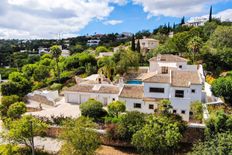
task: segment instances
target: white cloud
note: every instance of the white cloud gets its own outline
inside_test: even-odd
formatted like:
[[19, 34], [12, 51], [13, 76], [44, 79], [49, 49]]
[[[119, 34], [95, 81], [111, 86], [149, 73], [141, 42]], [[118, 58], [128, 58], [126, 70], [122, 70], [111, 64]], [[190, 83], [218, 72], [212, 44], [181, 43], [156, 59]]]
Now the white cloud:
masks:
[[111, 5], [114, 4], [122, 5], [126, 4], [126, 0], [54, 0], [1, 0], [0, 11], [0, 38], [57, 38], [58, 34], [63, 34], [66, 36], [72, 36], [78, 32], [95, 19], [101, 20], [105, 20], [115, 8]]
[[134, 4], [142, 5], [143, 7], [144, 12], [148, 13], [148, 18], [152, 17], [153, 16], [168, 16], [175, 17], [190, 16], [199, 15], [203, 13], [209, 12], [209, 6], [213, 4], [212, 3], [217, 3], [221, 1], [228, 1], [226, 0], [212, 0], [214, 1], [210, 0], [132, 0]]
[[115, 25], [123, 23], [123, 21], [121, 20], [106, 20], [108, 21], [104, 21], [103, 24], [108, 25]]
[[229, 9], [222, 11], [214, 15], [213, 16], [222, 20], [223, 21], [232, 21], [232, 9]]
[[[231, 21], [232, 23], [232, 9], [226, 9], [228, 10], [224, 10], [215, 14], [213, 14], [213, 17], [216, 18], [221, 19], [221, 21]], [[193, 21], [197, 19], [204, 19], [202, 18], [208, 19], [209, 17], [209, 16], [207, 13], [206, 15], [193, 17], [190, 18], [189, 21]]]

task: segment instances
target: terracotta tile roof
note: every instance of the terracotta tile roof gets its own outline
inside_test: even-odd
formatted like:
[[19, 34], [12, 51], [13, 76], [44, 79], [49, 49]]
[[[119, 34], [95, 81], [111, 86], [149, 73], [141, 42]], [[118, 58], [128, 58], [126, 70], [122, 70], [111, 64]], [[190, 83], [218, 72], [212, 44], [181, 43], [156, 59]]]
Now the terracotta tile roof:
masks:
[[172, 86], [181, 87], [189, 87], [191, 83], [192, 84], [202, 84], [202, 81], [198, 72], [196, 71], [183, 71], [175, 70], [177, 71], [172, 71], [171, 75], [172, 77]]
[[170, 54], [165, 54], [163, 55], [159, 55], [150, 59], [149, 61], [156, 61], [171, 62], [187, 62], [187, 59], [185, 59], [179, 56]]
[[170, 74], [163, 74], [149, 73], [146, 75], [144, 75], [141, 77], [143, 82], [148, 83], [165, 83], [173, 85], [171, 86], [182, 87], [189, 87], [191, 83], [192, 84], [202, 84], [202, 81], [198, 72], [196, 71], [187, 71], [175, 70], [170, 72], [172, 73]]
[[143, 82], [152, 83], [170, 83], [170, 75], [168, 74], [158, 74], [154, 73], [152, 76], [151, 74], [146, 77], [145, 75], [143, 81]]
[[114, 94], [118, 94], [120, 90], [119, 87], [112, 85], [94, 85], [82, 84], [78, 84], [80, 85], [76, 85], [67, 89], [66, 91], [77, 92], [81, 92], [96, 93]]
[[120, 95], [118, 96], [124, 98], [129, 98], [142, 99], [144, 94], [144, 87], [141, 85], [124, 85], [123, 89], [122, 90]]
[[101, 86], [98, 92], [101, 93], [115, 94], [118, 94], [120, 90], [119, 87], [115, 86]]

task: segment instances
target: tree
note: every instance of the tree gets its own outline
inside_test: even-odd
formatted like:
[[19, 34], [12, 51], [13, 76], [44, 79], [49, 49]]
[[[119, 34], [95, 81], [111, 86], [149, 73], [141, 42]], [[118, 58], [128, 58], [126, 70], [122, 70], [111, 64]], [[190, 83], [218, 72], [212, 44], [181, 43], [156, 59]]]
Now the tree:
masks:
[[200, 122], [203, 118], [203, 107], [201, 102], [197, 101], [196, 101], [191, 104], [191, 108], [190, 109], [192, 110], [190, 110], [193, 114], [193, 118], [197, 120], [200, 120]]
[[180, 25], [184, 25], [185, 23], [185, 17], [183, 16], [181, 20], [181, 21]]
[[220, 50], [224, 48], [232, 48], [232, 27], [230, 26], [217, 26], [217, 27], [212, 35], [210, 36], [209, 43], [211, 47], [220, 49]]
[[9, 142], [16, 144], [24, 144], [32, 150], [32, 155], [36, 154], [35, 153], [34, 142], [34, 138], [35, 136], [39, 136], [45, 132], [47, 127], [47, 124], [44, 123], [38, 119], [35, 118], [29, 115], [26, 115], [21, 118], [17, 120], [11, 122], [9, 126], [9, 130], [3, 132], [2, 136], [5, 140], [9, 140]]
[[61, 154], [64, 155], [93, 155], [96, 149], [100, 146], [100, 142], [99, 140], [100, 138], [97, 133], [92, 129], [97, 126], [91, 121], [91, 119], [84, 117], [83, 117], [78, 118], [78, 119], [66, 122], [64, 126], [64, 129], [60, 136], [65, 142], [63, 146], [62, 145]]
[[228, 77], [221, 77], [215, 80], [214, 81], [212, 84], [212, 91], [215, 96], [219, 97], [223, 97], [225, 101], [231, 104], [232, 104], [232, 77], [230, 76], [226, 76]]
[[128, 141], [130, 141], [132, 137], [132, 135], [142, 128], [144, 126], [145, 122], [145, 114], [141, 113], [137, 111], [132, 111], [130, 112], [126, 112], [126, 114], [123, 114], [119, 120], [116, 131], [118, 134], [118, 138], [121, 139]]
[[162, 114], [166, 115], [170, 113], [171, 107], [172, 109], [171, 102], [168, 100], [164, 99], [160, 101], [158, 105], [158, 111], [161, 115]]
[[183, 130], [182, 132], [181, 127], [185, 126], [184, 122], [178, 122], [175, 120], [173, 120], [166, 116], [151, 115], [151, 116], [147, 118], [147, 122], [143, 128], [139, 130], [133, 135], [132, 140], [132, 144], [140, 151], [147, 154], [156, 152], [159, 154], [164, 154], [164, 152], [177, 147], [182, 137]]
[[134, 35], [132, 35], [131, 48], [132, 51], [135, 51], [136, 47], [135, 49], [135, 39]]
[[0, 105], [0, 113], [1, 117], [6, 117], [7, 115], [8, 108], [13, 104], [20, 101], [20, 100], [19, 96], [15, 95], [10, 95], [12, 96], [4, 96], [1, 98], [1, 102], [2, 102]]
[[81, 104], [80, 107], [81, 112], [82, 116], [90, 117], [94, 119], [95, 120], [97, 120], [105, 116], [106, 112], [103, 109], [103, 104], [100, 102], [93, 99], [89, 99], [89, 100]]
[[223, 133], [219, 133], [214, 136], [214, 137], [202, 142], [199, 142], [194, 145], [192, 151], [189, 153], [187, 154], [192, 155], [200, 155], [204, 154], [221, 155], [227, 155], [232, 154], [232, 133], [230, 132], [227, 132]]
[[26, 110], [26, 106], [24, 102], [15, 102], [14, 104], [10, 105], [7, 112], [7, 116], [14, 119], [19, 118], [20, 118], [22, 114], [26, 112], [27, 108]]
[[114, 101], [107, 106], [108, 108], [108, 112], [112, 115], [118, 117], [119, 113], [124, 112], [125, 112], [126, 108], [125, 103], [120, 101]]
[[180, 54], [186, 53], [188, 51], [187, 42], [188, 44], [190, 37], [191, 39], [191, 34], [190, 34], [187, 32], [181, 32], [176, 34], [175, 34], [173, 38], [171, 38], [168, 42], [169, 45], [165, 45], [168, 46], [169, 46], [169, 49], [171, 46], [172, 50], [176, 50], [174, 51]]
[[49, 78], [49, 74], [50, 70], [47, 66], [43, 65], [37, 65], [34, 70], [33, 77], [34, 80], [37, 81], [42, 82], [40, 81], [45, 81], [48, 76]]
[[222, 111], [218, 111], [216, 112], [212, 114], [211, 114], [210, 118], [206, 121], [206, 125], [207, 127], [205, 131], [207, 136], [210, 137], [211, 137], [217, 134], [217, 133], [228, 132], [226, 131], [232, 132], [232, 116], [228, 114], [226, 114]]
[[104, 75], [106, 76], [104, 77], [108, 77], [107, 78], [112, 80], [112, 79], [115, 74], [116, 68], [115, 70], [116, 65], [114, 61], [113, 61], [111, 57], [104, 57], [100, 59], [99, 58], [98, 63], [99, 70], [98, 72]]
[[195, 56], [198, 52], [199, 54], [200, 48], [201, 48], [203, 43], [201, 38], [197, 36], [196, 36], [192, 38], [191, 38], [188, 43], [187, 46], [190, 51], [192, 51], [193, 57], [193, 63], [195, 60]]
[[137, 45], [137, 51], [139, 54], [141, 50], [140, 43], [140, 42], [138, 38]]
[[134, 52], [130, 50], [120, 49], [122, 50], [120, 50], [114, 54], [113, 59], [116, 64], [116, 73], [119, 74], [124, 75], [122, 74], [128, 73], [126, 72], [130, 69], [128, 68], [133, 68], [137, 69], [139, 65], [139, 54]]
[[212, 20], [212, 5], [210, 8], [209, 18], [209, 22], [213, 21]]
[[55, 59], [57, 68], [57, 73], [58, 79], [60, 82], [60, 75], [59, 62], [59, 58], [62, 52], [62, 51], [58, 45], [53, 45], [55, 46], [52, 46], [50, 50], [51, 50], [52, 57]]

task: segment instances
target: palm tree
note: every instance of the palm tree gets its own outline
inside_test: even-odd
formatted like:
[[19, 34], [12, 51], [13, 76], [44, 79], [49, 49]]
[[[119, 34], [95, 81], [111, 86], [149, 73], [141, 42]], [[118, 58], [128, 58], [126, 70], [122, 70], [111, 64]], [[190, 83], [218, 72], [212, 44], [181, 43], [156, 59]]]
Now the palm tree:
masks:
[[187, 45], [189, 50], [191, 50], [193, 55], [193, 63], [195, 60], [195, 55], [200, 51], [200, 47], [201, 48], [203, 43], [201, 38], [197, 36], [196, 36], [191, 39], [190, 40]]
[[99, 70], [99, 74], [100, 73], [104, 75], [109, 79], [112, 80], [112, 78], [115, 72], [115, 66], [116, 66], [114, 61], [109, 57], [104, 57], [106, 58], [103, 58], [102, 66]]
[[61, 48], [59, 47], [61, 46], [55, 45], [53, 46], [52, 46], [50, 50], [52, 55], [56, 62], [57, 69], [57, 73], [59, 82], [60, 82], [60, 74], [59, 63], [58, 65], [59, 61], [59, 58], [62, 52]]

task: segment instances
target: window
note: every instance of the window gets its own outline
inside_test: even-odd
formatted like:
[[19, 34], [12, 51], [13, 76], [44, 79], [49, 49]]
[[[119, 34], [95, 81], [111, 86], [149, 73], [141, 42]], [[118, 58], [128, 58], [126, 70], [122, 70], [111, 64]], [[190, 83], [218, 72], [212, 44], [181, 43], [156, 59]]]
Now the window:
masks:
[[173, 109], [173, 114], [176, 114], [177, 112], [177, 110]]
[[192, 89], [191, 92], [194, 93], [195, 93], [195, 89]]
[[181, 110], [181, 114], [185, 114], [185, 110]]
[[141, 104], [139, 103], [134, 103], [134, 108], [141, 108]]
[[179, 65], [179, 68], [182, 68], [182, 65]]
[[182, 98], [184, 98], [184, 90], [176, 90], [175, 93], [175, 97]]
[[114, 101], [115, 101], [115, 98], [111, 99]]
[[149, 109], [154, 109], [154, 105], [153, 104], [149, 104]]
[[164, 74], [168, 74], [168, 67], [161, 67], [161, 73]]
[[164, 88], [158, 88], [150, 87], [150, 92], [153, 93], [164, 93]]

